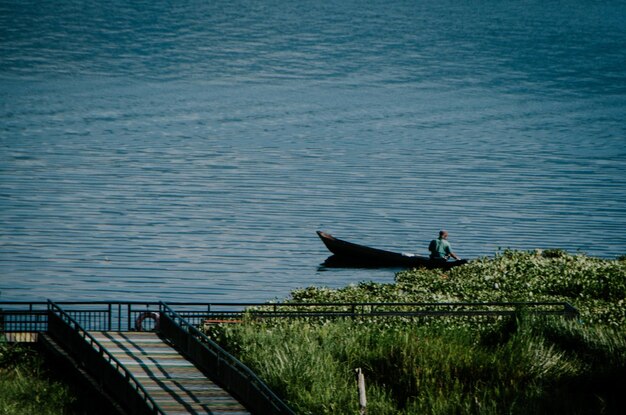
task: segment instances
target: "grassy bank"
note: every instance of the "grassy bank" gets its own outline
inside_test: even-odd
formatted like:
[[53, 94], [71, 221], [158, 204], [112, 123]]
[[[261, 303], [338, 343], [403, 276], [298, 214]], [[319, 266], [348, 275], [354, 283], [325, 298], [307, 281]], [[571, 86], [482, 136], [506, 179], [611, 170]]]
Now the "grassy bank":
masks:
[[626, 298], [626, 263], [566, 254], [562, 252], [531, 253], [507, 251], [491, 259], [482, 259], [448, 272], [416, 270], [399, 273], [394, 284], [363, 283], [341, 289], [309, 288], [293, 292], [291, 302], [346, 301], [568, 301], [581, 310], [581, 321], [567, 321], [561, 318], [538, 318], [528, 315], [477, 322], [456, 320], [454, 325], [444, 319], [433, 319], [426, 322], [369, 319], [361, 320], [254, 322], [211, 329], [211, 335], [238, 356], [264, 379], [300, 414], [358, 414], [358, 407], [354, 369], [363, 368], [366, 377], [369, 414], [496, 414], [557, 413], [580, 414], [618, 413], [626, 404], [619, 385], [626, 383], [626, 339], [624, 302]]
[[46, 372], [41, 357], [34, 350], [18, 345], [13, 345], [5, 343], [0, 340], [0, 415], [29, 415], [33, 414], [56, 415], [72, 413], [71, 407], [74, 399], [66, 386], [58, 382], [50, 380]]

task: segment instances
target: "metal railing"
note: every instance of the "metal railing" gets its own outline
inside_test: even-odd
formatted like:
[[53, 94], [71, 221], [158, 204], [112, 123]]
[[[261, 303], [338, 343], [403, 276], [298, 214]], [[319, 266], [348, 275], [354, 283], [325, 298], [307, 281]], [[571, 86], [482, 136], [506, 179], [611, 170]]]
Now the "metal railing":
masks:
[[456, 317], [469, 316], [508, 316], [517, 314], [523, 310], [529, 313], [539, 315], [559, 315], [569, 318], [574, 318], [578, 316], [578, 311], [572, 306], [565, 302], [429, 302], [417, 303], [403, 302], [391, 303], [369, 302], [347, 303], [287, 303], [263, 304], [249, 304], [245, 313], [239, 312], [212, 312], [210, 317], [217, 318], [229, 319], [241, 318], [245, 315], [253, 319], [274, 318], [292, 318], [315, 317], [323, 318], [344, 317], [358, 318], [375, 317], [427, 317], [450, 316]]
[[160, 334], [167, 338], [197, 366], [214, 381], [242, 402], [246, 408], [255, 413], [267, 415], [294, 415], [294, 413], [255, 373], [199, 330], [195, 325], [191, 323], [165, 303], [160, 303]]
[[0, 333], [35, 333], [47, 331], [48, 325], [48, 311], [46, 302], [0, 302]]
[[[351, 303], [256, 303], [252, 302], [232, 303], [197, 303], [171, 302], [167, 304], [192, 325], [199, 326], [206, 322], [215, 322], [240, 320], [246, 316], [257, 319], [274, 318], [327, 318], [348, 317], [355, 318], [378, 317], [422, 317], [453, 316], [499, 316], [512, 315], [523, 309], [532, 314], [545, 315], [559, 315], [569, 318], [576, 318], [579, 313], [573, 306], [565, 302], [517, 302], [449, 303], [377, 303], [373, 302]], [[147, 313], [159, 313], [161, 302], [55, 302], [87, 331], [133, 331], [139, 329], [150, 329], [151, 327], [136, 327], [140, 318]], [[34, 333], [47, 331], [48, 323], [47, 302], [0, 302], [0, 332], [13, 333], [17, 332]]]
[[90, 375], [96, 379], [100, 385], [106, 389], [133, 414], [165, 414], [159, 406], [125, 366], [104, 347], [89, 333], [67, 312], [52, 301], [48, 301], [48, 331], [53, 338], [62, 345], [64, 349], [71, 353], [72, 357], [80, 363]]
[[[88, 331], [115, 331], [120, 332], [137, 330], [137, 321], [144, 313], [159, 312], [159, 302], [119, 301], [96, 301], [74, 302], [63, 301], [54, 303], [58, 305]], [[48, 323], [48, 302], [42, 301], [35, 302], [13, 301], [0, 302], [0, 332], [13, 333], [17, 332], [24, 333], [35, 333], [47, 331]], [[201, 303], [173, 303], [180, 306], [180, 314], [195, 321], [210, 312], [211, 304]]]

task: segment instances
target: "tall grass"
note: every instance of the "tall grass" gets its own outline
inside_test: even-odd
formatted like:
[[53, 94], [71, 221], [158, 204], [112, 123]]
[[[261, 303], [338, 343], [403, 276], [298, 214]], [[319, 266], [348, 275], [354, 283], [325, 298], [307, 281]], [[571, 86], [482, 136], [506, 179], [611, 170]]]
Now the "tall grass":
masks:
[[30, 415], [34, 414], [51, 415], [71, 414], [74, 399], [66, 386], [58, 382], [50, 380], [47, 376], [40, 356], [32, 350], [18, 345], [12, 345], [0, 341], [0, 415]]
[[359, 409], [353, 369], [362, 368], [366, 377], [369, 414], [502, 414], [553, 413], [584, 414], [613, 413], [626, 405], [626, 398], [619, 395], [618, 386], [626, 383], [626, 338], [612, 328], [589, 328], [557, 319], [539, 320], [525, 318], [510, 325], [501, 325], [495, 330], [508, 331], [508, 335], [500, 334], [494, 342], [493, 331], [449, 330], [432, 326], [414, 327], [384, 324], [367, 324], [346, 320], [316, 324], [311, 322], [291, 321], [271, 325], [251, 322], [235, 327], [231, 326], [213, 329], [212, 335], [237, 355], [275, 389], [300, 414], [353, 414]]

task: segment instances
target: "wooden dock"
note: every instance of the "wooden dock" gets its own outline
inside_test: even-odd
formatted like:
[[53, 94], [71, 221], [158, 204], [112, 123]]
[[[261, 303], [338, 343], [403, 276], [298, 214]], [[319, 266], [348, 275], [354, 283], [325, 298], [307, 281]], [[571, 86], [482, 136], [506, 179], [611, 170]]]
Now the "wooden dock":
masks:
[[175, 349], [155, 333], [149, 332], [89, 332], [95, 339], [123, 364], [142, 385], [167, 415], [192, 414], [237, 415], [251, 414], [242, 405], [227, 392], [210, 380], [198, 369]]

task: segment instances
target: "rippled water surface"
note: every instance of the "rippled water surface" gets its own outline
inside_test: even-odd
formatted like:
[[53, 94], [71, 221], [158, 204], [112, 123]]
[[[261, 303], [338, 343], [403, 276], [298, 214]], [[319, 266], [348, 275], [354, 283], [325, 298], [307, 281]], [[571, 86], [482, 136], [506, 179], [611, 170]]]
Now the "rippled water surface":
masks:
[[348, 1], [34, 2], [0, 1], [0, 300], [159, 299], [174, 301], [262, 301], [286, 297], [292, 289], [312, 285], [341, 286], [363, 280], [392, 282], [395, 270], [337, 269], [319, 266], [329, 254], [314, 233], [319, 228], [342, 238], [382, 248], [423, 253], [440, 228], [448, 228], [455, 251], [463, 257], [491, 256], [500, 248], [532, 249], [557, 247], [607, 257], [626, 254], [626, 10], [625, 2], [458, 1]]

